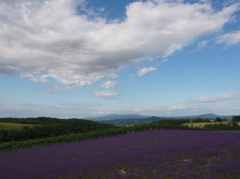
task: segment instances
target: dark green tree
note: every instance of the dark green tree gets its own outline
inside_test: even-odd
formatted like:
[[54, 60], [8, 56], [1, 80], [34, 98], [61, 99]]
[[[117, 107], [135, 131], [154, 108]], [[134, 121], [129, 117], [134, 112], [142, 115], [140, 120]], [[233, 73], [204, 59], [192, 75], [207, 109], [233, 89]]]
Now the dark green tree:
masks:
[[232, 121], [240, 121], [240, 116], [233, 116], [232, 119]]
[[222, 122], [223, 120], [219, 117], [217, 117], [216, 120], [216, 122]]
[[203, 119], [199, 118], [196, 119], [192, 121], [195, 122], [197, 123], [198, 122], [203, 122]]

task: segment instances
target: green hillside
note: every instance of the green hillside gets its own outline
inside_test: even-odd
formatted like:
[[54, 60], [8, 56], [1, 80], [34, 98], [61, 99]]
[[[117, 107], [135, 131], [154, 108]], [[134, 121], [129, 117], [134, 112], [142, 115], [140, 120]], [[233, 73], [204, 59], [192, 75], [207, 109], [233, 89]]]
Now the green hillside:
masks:
[[28, 118], [24, 119], [20, 118], [1, 118], [0, 121], [1, 126], [0, 131], [0, 142], [19, 141], [24, 140], [44, 138], [53, 137], [69, 134], [83, 133], [100, 130], [113, 129], [117, 128], [115, 125], [105, 124], [88, 120], [78, 119], [61, 119], [41, 117], [42, 118]]
[[33, 127], [37, 125], [35, 124], [26, 124], [12, 123], [0, 123], [0, 130], [3, 129], [8, 130], [15, 129], [20, 130], [25, 126], [29, 127]]

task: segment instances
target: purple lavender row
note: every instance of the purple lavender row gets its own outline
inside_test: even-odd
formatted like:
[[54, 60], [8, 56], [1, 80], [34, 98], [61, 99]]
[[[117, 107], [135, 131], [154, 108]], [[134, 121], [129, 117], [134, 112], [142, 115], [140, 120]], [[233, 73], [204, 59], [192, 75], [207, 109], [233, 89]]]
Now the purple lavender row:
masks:
[[80, 178], [160, 178], [236, 178], [240, 176], [240, 133], [209, 131], [171, 130], [154, 130], [125, 135], [66, 144], [57, 145], [0, 153], [0, 178]]

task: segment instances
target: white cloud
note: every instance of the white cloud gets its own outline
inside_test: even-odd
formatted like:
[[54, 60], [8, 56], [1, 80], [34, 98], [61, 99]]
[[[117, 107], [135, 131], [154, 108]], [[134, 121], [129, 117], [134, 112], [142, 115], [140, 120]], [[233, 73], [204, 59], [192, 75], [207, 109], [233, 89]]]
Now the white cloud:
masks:
[[196, 50], [198, 51], [204, 48], [204, 46], [205, 48], [208, 43], [208, 41], [204, 40], [200, 42], [197, 44], [197, 49]]
[[166, 62], [170, 59], [166, 58], [161, 61], [162, 62]]
[[103, 91], [96, 91], [95, 90], [94, 95], [101, 98], [105, 98], [116, 99], [114, 98], [118, 97], [119, 94], [118, 93]]
[[134, 109], [131, 111], [136, 112], [140, 112], [140, 110], [138, 109]]
[[209, 103], [221, 101], [226, 100], [230, 100], [239, 99], [240, 97], [240, 93], [225, 93], [223, 94], [222, 94], [210, 96], [201, 97], [195, 100], [194, 100], [190, 102], [197, 103]]
[[209, 43], [208, 42], [207, 40], [204, 40], [200, 42], [197, 44], [197, 49], [201, 49], [205, 47], [207, 47], [205, 46]]
[[206, 47], [208, 43], [208, 41], [207, 40], [203, 40], [203, 41], [197, 43], [197, 48], [191, 51], [189, 51], [193, 53], [197, 52], [202, 49]]
[[26, 74], [22, 74], [18, 77], [23, 78], [27, 78], [32, 81], [36, 83], [46, 83], [50, 81], [48, 79], [47, 81], [48, 75], [36, 75], [25, 73]]
[[143, 68], [137, 72], [138, 77], [139, 76], [142, 76], [152, 71], [158, 70], [156, 69], [158, 68], [150, 67], [148, 68]]
[[118, 78], [119, 76], [119, 75], [115, 73], [111, 73], [107, 75], [106, 78]]
[[98, 114], [103, 115], [115, 114], [113, 113], [115, 112], [106, 111], [99, 111]]
[[[214, 33], [221, 31], [223, 25], [231, 20], [233, 13], [239, 10], [239, 5], [235, 4], [225, 7], [220, 11], [217, 11], [212, 8], [210, 3], [204, 3], [188, 4], [181, 1], [164, 1], [160, 0], [130, 3], [126, 8], [126, 18], [121, 21], [117, 19], [109, 22], [91, 10], [85, 9], [84, 0], [42, 0], [44, 1], [34, 0], [30, 1], [24, 0], [9, 0], [0, 2], [0, 75], [13, 75], [21, 73], [34, 82], [46, 82], [50, 79], [54, 79], [64, 85], [74, 88], [81, 88], [91, 84], [101, 79], [107, 78], [121, 69], [131, 65], [136, 64], [145, 59], [150, 59], [158, 57], [166, 58], [171, 55], [194, 42], [198, 37]], [[82, 14], [80, 11], [76, 13], [76, 6], [88, 13]]]
[[98, 8], [98, 11], [103, 12], [105, 11], [105, 8], [103, 6], [102, 8]]
[[238, 31], [234, 31], [236, 32], [229, 33], [222, 35], [218, 38], [217, 43], [224, 43], [228, 46], [238, 44], [240, 43], [240, 30]]
[[108, 89], [117, 87], [117, 85], [118, 83], [114, 81], [108, 81], [104, 82], [101, 86], [103, 88], [104, 88]]
[[169, 106], [169, 108], [167, 109], [172, 110], [182, 110], [188, 108], [186, 106], [178, 105], [172, 105], [174, 106]]

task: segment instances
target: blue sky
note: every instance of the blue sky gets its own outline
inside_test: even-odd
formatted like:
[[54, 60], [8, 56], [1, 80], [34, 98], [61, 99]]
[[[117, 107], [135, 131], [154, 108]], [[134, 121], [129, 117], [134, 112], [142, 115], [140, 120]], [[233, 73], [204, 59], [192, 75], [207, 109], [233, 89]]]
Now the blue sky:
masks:
[[64, 118], [80, 118], [112, 114], [130, 114], [135, 113], [145, 115], [168, 116], [196, 115], [206, 113], [213, 113], [223, 115], [240, 115], [240, 4], [238, 0], [198, 0], [146, 0], [142, 1], [126, 0], [117, 1], [109, 0], [30, 0], [0, 1], [0, 117], [33, 117], [44, 116]]

